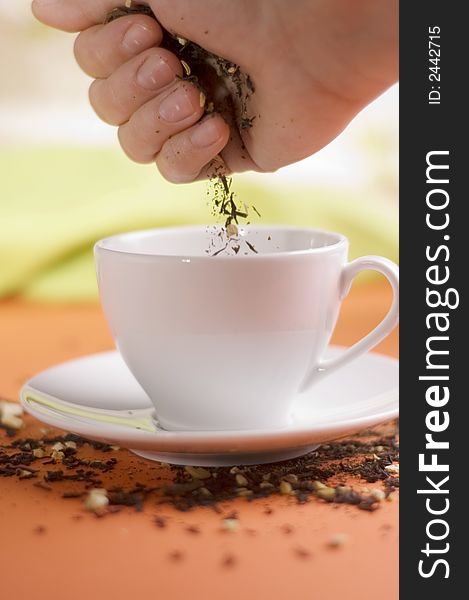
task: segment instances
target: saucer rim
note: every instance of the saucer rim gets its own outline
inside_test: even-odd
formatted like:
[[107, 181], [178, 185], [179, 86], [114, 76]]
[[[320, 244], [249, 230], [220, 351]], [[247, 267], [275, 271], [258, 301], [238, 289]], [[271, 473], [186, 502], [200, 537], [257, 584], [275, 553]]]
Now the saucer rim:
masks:
[[[65, 401], [35, 387], [33, 383], [36, 378], [58, 367], [104, 355], [119, 355], [116, 350], [86, 355], [57, 364], [36, 374], [22, 386], [20, 393], [20, 400], [25, 410], [41, 421], [55, 427], [75, 432], [80, 435], [96, 439], [106, 439], [133, 448], [159, 451], [180, 452], [181, 445], [189, 447], [187, 451], [194, 453], [254, 451], [290, 447], [301, 447], [351, 434], [367, 428], [396, 418], [399, 413], [399, 386], [375, 396], [376, 400], [386, 395], [389, 399], [385, 406], [395, 405], [380, 412], [333, 422], [327, 421], [314, 426], [299, 428], [290, 425], [280, 429], [232, 430], [199, 431], [181, 430], [170, 431], [159, 429], [154, 432], [149, 432], [114, 424], [99, 423], [74, 417], [45, 415], [33, 409], [26, 399], [27, 394], [33, 397], [38, 394], [47, 396], [59, 404]], [[398, 368], [399, 360], [379, 353], [368, 353], [360, 359], [372, 358], [376, 361], [392, 362]], [[149, 399], [148, 409], [153, 407]], [[330, 346], [335, 350], [343, 347]]]

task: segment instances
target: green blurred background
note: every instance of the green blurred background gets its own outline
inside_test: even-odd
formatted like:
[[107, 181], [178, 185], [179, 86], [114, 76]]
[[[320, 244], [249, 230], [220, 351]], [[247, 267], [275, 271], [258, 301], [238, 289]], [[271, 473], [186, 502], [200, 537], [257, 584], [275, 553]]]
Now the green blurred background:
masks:
[[[0, 297], [18, 296], [44, 302], [97, 301], [97, 291], [92, 254], [93, 243], [101, 237], [121, 231], [158, 226], [213, 222], [204, 183], [178, 186], [164, 182], [153, 166], [134, 165], [119, 150], [114, 129], [100, 123], [87, 102], [88, 78], [80, 72], [72, 57], [73, 36], [48, 29], [33, 20], [28, 3], [0, 0]], [[254, 204], [262, 215], [262, 222], [294, 224], [338, 230], [350, 237], [352, 257], [364, 254], [381, 254], [398, 261], [397, 167], [398, 163], [397, 104], [398, 90], [395, 86], [366, 109], [337, 140], [311, 158], [273, 174], [247, 174], [235, 177], [234, 187], [246, 204]]]

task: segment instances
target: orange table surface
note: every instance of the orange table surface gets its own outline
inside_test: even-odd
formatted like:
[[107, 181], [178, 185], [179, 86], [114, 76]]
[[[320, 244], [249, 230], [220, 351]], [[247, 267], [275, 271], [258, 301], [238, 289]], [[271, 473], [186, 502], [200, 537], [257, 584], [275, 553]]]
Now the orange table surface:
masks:
[[[183, 513], [169, 506], [159, 507], [149, 501], [141, 513], [129, 508], [101, 519], [83, 511], [83, 501], [79, 499], [64, 500], [56, 490], [48, 492], [16, 477], [0, 478], [0, 597], [7, 599], [61, 600], [130, 599], [171, 599], [216, 600], [308, 598], [320, 600], [376, 600], [393, 600], [398, 597], [398, 494], [371, 513], [346, 505], [332, 506], [314, 498], [300, 506], [293, 498], [277, 496], [249, 502], [242, 498], [222, 504], [223, 514], [238, 511], [240, 528], [232, 534], [221, 530], [221, 515], [209, 508], [199, 508]], [[9, 300], [0, 303], [0, 397], [15, 399], [23, 382], [38, 371], [70, 358], [113, 348], [113, 343], [100, 309], [92, 305], [47, 306]], [[374, 283], [355, 287], [344, 303], [332, 343], [349, 345], [369, 330], [383, 317], [392, 295], [387, 285]], [[122, 451], [117, 452], [116, 476], [122, 482], [138, 473], [139, 480], [149, 482], [155, 470], [164, 468]], [[375, 351], [397, 357], [397, 329]], [[26, 430], [20, 436], [39, 437], [42, 424], [28, 417]], [[328, 541], [337, 533], [347, 535], [347, 542], [339, 548], [328, 548]], [[156, 513], [165, 515], [168, 525], [161, 530], [153, 524]], [[223, 556], [236, 556], [236, 562], [229, 568], [223, 565]], [[201, 532], [193, 536], [186, 530], [191, 524]], [[181, 561], [170, 560], [174, 551], [181, 552]], [[0, 429], [0, 445], [10, 443]], [[309, 555], [300, 557], [297, 548], [307, 549]], [[272, 509], [271, 515], [264, 514], [267, 503]]]

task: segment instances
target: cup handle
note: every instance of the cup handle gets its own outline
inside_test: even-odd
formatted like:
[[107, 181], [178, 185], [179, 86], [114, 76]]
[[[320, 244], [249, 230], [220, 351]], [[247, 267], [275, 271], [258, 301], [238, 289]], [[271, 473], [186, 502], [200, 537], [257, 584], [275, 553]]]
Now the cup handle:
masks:
[[360, 272], [366, 270], [373, 270], [381, 273], [387, 278], [393, 288], [393, 299], [390, 309], [382, 321], [369, 333], [336, 358], [320, 360], [306, 376], [300, 387], [299, 392], [307, 391], [319, 378], [338, 369], [373, 348], [395, 328], [399, 320], [399, 269], [397, 265], [384, 257], [376, 256], [365, 256], [348, 263], [344, 268], [340, 280], [340, 300], [342, 301], [350, 290], [354, 277]]

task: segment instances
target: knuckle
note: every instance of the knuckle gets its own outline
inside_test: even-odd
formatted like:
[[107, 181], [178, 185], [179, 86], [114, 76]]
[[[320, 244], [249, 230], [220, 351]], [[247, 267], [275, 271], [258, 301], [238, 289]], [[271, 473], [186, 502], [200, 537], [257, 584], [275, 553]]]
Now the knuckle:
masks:
[[259, 172], [268, 173], [275, 173], [285, 165], [285, 163], [279, 159], [274, 158], [269, 156], [263, 156], [258, 158], [256, 157], [251, 157], [254, 162], [254, 169]]
[[93, 109], [100, 118], [104, 118], [101, 113], [101, 109], [99, 99], [100, 94], [98, 93], [98, 89], [101, 84], [100, 80], [95, 80], [89, 85], [88, 95], [89, 101]]
[[127, 125], [119, 127], [118, 132], [118, 139], [121, 147], [127, 156], [129, 158], [134, 162], [141, 164], [150, 164], [154, 159], [154, 155], [149, 153], [135, 138], [129, 130]]
[[94, 69], [91, 68], [90, 53], [89, 42], [86, 30], [78, 34], [78, 35], [75, 39], [73, 47], [73, 51], [75, 59], [80, 67], [85, 73], [90, 74]]
[[75, 38], [73, 46], [73, 50], [74, 56], [78, 63], [80, 64], [81, 51], [81, 47], [83, 36], [83, 32], [80, 32]]
[[106, 123], [114, 126], [121, 125], [123, 121], [122, 117], [113, 105], [107, 100], [108, 96], [106, 91], [103, 89], [108, 83], [100, 79], [93, 81], [89, 88], [89, 101], [93, 109], [99, 118]]
[[187, 163], [188, 156], [184, 154], [171, 139], [166, 142], [156, 158], [156, 164], [162, 176], [168, 181], [172, 183], [189, 183], [195, 180], [200, 172], [200, 168], [196, 169], [191, 169]]
[[107, 52], [103, 45], [95, 42], [90, 28], [81, 32], [76, 38], [74, 43], [73, 50], [76, 61], [84, 72], [90, 76], [101, 77], [109, 71], [108, 56]]
[[122, 94], [122, 82], [120, 78], [116, 76], [103, 81], [102, 83], [103, 97], [108, 107], [109, 118], [112, 119], [114, 125], [120, 125], [127, 120], [128, 114], [128, 108], [125, 97]]
[[191, 183], [195, 178], [189, 178], [182, 176], [179, 172], [174, 169], [170, 169], [163, 163], [159, 163], [157, 160], [156, 164], [159, 171], [163, 178], [170, 183], [178, 184], [187, 183]]
[[155, 153], [159, 151], [165, 139], [168, 137], [169, 133], [164, 123], [162, 123], [154, 102], [149, 102], [131, 116], [129, 123], [137, 134], [142, 143], [155, 148]]

